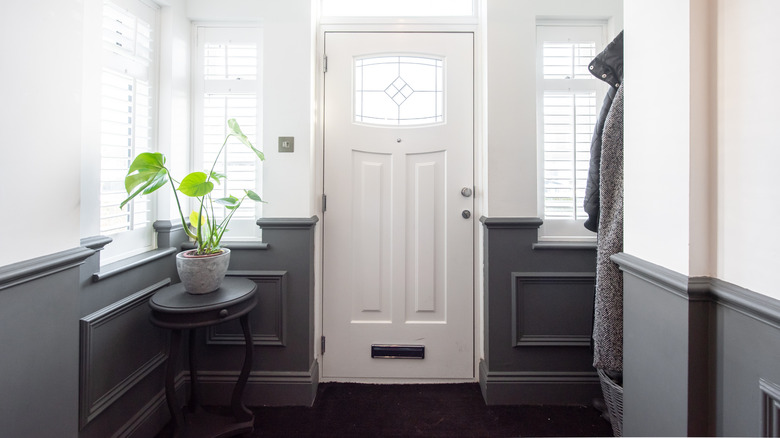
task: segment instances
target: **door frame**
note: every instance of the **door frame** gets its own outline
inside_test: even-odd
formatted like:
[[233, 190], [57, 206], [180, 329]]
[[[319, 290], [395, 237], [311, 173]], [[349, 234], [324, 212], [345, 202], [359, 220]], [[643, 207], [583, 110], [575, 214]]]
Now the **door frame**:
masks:
[[[487, 214], [485, 202], [486, 184], [484, 147], [486, 128], [484, 118], [486, 79], [483, 45], [484, 41], [479, 20], [473, 19], [459, 19], [453, 24], [452, 20], [427, 19], [398, 23], [387, 20], [373, 20], [369, 23], [357, 23], [353, 21], [318, 23], [313, 61], [315, 100], [316, 104], [314, 134], [314, 170], [315, 174], [311, 210], [317, 211], [322, 220], [315, 231], [315, 240], [318, 244], [315, 250], [315, 284], [314, 317], [315, 329], [314, 356], [318, 361], [320, 381], [346, 381], [323, 378], [322, 369], [322, 354], [320, 340], [323, 333], [323, 253], [324, 235], [323, 230], [327, 223], [321, 199], [324, 192], [324, 62], [325, 34], [333, 32], [345, 33], [376, 32], [411, 33], [417, 32], [472, 33], [474, 37], [473, 131], [474, 216], [472, 249], [473, 253], [473, 316], [474, 376], [470, 379], [437, 379], [430, 383], [461, 382], [466, 381], [475, 382], [479, 380], [479, 362], [484, 355], [483, 340], [483, 273], [482, 228], [479, 218]], [[410, 383], [405, 379], [350, 379], [349, 382], [382, 383]], [[425, 383], [425, 380], [414, 379], [413, 383]]]

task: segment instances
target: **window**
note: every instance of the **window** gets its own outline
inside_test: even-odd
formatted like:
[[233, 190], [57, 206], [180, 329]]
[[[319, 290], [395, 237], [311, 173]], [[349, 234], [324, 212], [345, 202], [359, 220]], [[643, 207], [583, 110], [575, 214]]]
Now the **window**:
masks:
[[322, 0], [322, 16], [329, 16], [416, 16], [420, 17], [429, 16], [473, 16], [473, 0], [397, 0], [393, 1], [365, 0]]
[[126, 255], [151, 248], [153, 244], [153, 231], [151, 224], [154, 217], [154, 200], [147, 197], [135, 200], [123, 209], [118, 206], [127, 196], [124, 185], [124, 178], [132, 160], [138, 153], [156, 150], [155, 131], [157, 57], [157, 8], [136, 0], [111, 0], [103, 3], [102, 24], [102, 45], [100, 85], [100, 179], [99, 202], [99, 233], [114, 238], [109, 253]]
[[[194, 158], [195, 170], [209, 170], [228, 132], [227, 121], [233, 117], [253, 144], [261, 150], [259, 141], [262, 137], [260, 127], [260, 33], [259, 28], [215, 27], [198, 26], [196, 30], [197, 36], [196, 58], [197, 66], [193, 72], [194, 83], [195, 119]], [[231, 194], [240, 198], [243, 194], [243, 189], [253, 190], [262, 195], [261, 184], [261, 166], [253, 152], [232, 139], [220, 156], [215, 171], [228, 177], [214, 188], [213, 197], [225, 197]], [[261, 215], [261, 203], [245, 202], [234, 215], [226, 237], [234, 240], [259, 238], [259, 230], [255, 219]], [[224, 211], [216, 211], [214, 215], [218, 218], [224, 217]]]
[[354, 60], [354, 73], [355, 99], [353, 107], [355, 112], [354, 117], [355, 122], [371, 124], [405, 126], [441, 123], [444, 119], [444, 94], [443, 73], [444, 63], [442, 59], [415, 56], [386, 56], [359, 58]]
[[546, 24], [537, 26], [537, 116], [540, 165], [539, 174], [539, 209], [544, 220], [541, 238], [573, 240], [594, 235], [582, 226], [586, 217], [583, 206], [590, 156], [590, 145], [596, 121], [604, 94], [604, 85], [588, 72], [588, 64], [604, 47], [604, 25], [564, 25]]

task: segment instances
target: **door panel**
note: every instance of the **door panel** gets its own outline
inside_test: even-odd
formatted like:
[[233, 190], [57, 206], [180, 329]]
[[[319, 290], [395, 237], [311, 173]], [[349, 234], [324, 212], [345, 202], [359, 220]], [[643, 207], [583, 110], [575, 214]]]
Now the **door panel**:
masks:
[[[323, 375], [335, 379], [401, 379], [474, 378], [473, 266], [473, 218], [464, 218], [462, 211], [473, 211], [473, 198], [461, 195], [461, 187], [473, 187], [473, 36], [469, 33], [326, 33], [325, 42], [329, 70], [325, 75], [324, 137], [324, 187], [328, 202], [324, 215], [323, 332], [328, 341], [323, 358]], [[426, 354], [423, 360], [370, 358], [372, 344], [424, 345]]]

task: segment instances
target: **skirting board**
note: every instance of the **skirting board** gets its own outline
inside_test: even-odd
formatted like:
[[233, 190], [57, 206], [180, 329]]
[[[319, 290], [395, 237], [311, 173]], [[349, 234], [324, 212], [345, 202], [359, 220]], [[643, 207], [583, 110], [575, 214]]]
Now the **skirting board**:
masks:
[[[112, 438], [143, 438], [157, 435], [171, 419], [166, 397], [165, 390], [162, 390], [117, 431], [112, 436]], [[185, 396], [184, 385], [187, 374], [184, 372], [180, 372], [175, 379], [175, 386], [177, 402], [177, 406], [184, 406], [185, 402]]]
[[480, 361], [479, 374], [479, 382], [483, 397], [487, 405], [524, 405], [533, 404], [556, 405], [592, 405], [592, 400], [601, 396], [601, 389], [598, 377], [595, 371], [591, 373], [563, 372], [491, 372], [487, 370], [484, 361]]
[[[244, 401], [247, 406], [312, 406], [316, 397], [319, 380], [319, 363], [315, 360], [309, 370], [305, 372], [283, 371], [251, 371], [244, 393]], [[232, 392], [239, 372], [205, 371], [198, 371], [198, 379], [204, 404], [215, 405], [229, 405]]]

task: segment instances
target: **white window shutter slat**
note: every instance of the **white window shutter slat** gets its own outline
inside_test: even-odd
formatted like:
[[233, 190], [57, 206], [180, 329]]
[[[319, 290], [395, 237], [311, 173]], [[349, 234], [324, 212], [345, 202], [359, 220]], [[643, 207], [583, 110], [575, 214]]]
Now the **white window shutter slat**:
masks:
[[[100, 234], [109, 235], [147, 227], [152, 221], [152, 201], [147, 197], [140, 197], [120, 211], [119, 205], [127, 196], [124, 184], [124, 179], [132, 159], [139, 153], [153, 151], [155, 147], [153, 127], [154, 101], [151, 66], [153, 55], [153, 25], [120, 5], [108, 1], [104, 3], [103, 16], [104, 66], [101, 78], [101, 153]], [[140, 11], [147, 12], [148, 7], [140, 5]]]

